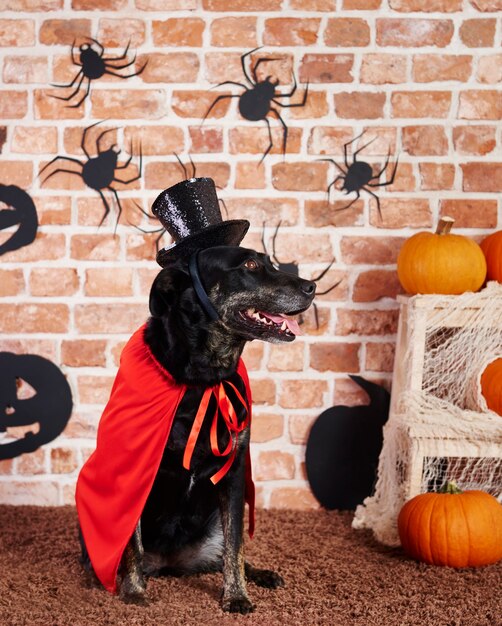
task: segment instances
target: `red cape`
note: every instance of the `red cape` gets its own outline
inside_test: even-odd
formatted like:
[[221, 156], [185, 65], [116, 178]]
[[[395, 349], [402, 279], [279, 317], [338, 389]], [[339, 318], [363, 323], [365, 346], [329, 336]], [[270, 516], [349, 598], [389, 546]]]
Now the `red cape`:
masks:
[[[106, 589], [115, 593], [117, 572], [123, 552], [138, 523], [158, 470], [178, 405], [187, 387], [176, 383], [172, 377], [154, 358], [144, 340], [144, 325], [130, 338], [121, 355], [120, 366], [98, 428], [96, 449], [83, 466], [78, 479], [76, 491], [76, 504], [83, 537], [95, 573]], [[248, 449], [246, 479], [246, 500], [249, 506], [249, 531], [251, 536], [254, 528], [254, 487], [251, 476], [251, 465]], [[250, 414], [251, 394], [245, 364], [240, 359], [237, 370], [245, 385]]]

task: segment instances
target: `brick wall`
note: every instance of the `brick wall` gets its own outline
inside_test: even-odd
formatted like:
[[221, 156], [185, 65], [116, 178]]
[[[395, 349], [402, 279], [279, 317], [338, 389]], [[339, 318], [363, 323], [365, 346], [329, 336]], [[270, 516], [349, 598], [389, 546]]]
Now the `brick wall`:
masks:
[[[190, 152], [200, 174], [214, 177], [231, 218], [247, 217], [253, 225], [243, 244], [259, 249], [263, 222], [267, 221], [269, 250], [274, 226], [282, 220], [276, 251], [280, 261], [298, 260], [302, 276], [315, 276], [334, 256], [335, 262], [318, 289], [342, 281], [329, 295], [318, 297], [319, 329], [310, 311], [304, 323], [305, 336], [286, 346], [252, 343], [245, 351], [255, 395], [253, 453], [260, 505], [272, 506], [316, 507], [305, 480], [304, 447], [309, 427], [320, 412], [336, 403], [359, 404], [366, 399], [346, 375], [355, 372], [389, 385], [393, 362], [399, 288], [395, 271], [396, 256], [403, 239], [418, 229], [432, 229], [440, 213], [454, 216], [459, 232], [478, 237], [501, 225], [502, 160], [501, 155], [502, 72], [500, 0], [3, 0], [0, 21], [0, 183], [19, 185], [33, 196], [41, 223], [35, 243], [0, 257], [0, 350], [44, 355], [60, 366], [70, 382], [76, 407], [63, 435], [37, 452], [0, 463], [0, 500], [5, 503], [71, 504], [77, 471], [93, 447], [97, 423], [116, 370], [120, 351], [129, 334], [146, 318], [149, 286], [158, 269], [154, 261], [155, 237], [130, 227], [141, 222], [135, 202], [147, 209], [158, 192], [182, 178], [173, 151], [187, 164]], [[228, 87], [207, 91], [223, 80], [243, 81], [239, 55], [259, 45], [273, 61], [259, 67], [291, 86], [291, 71], [300, 83], [292, 102], [299, 102], [307, 79], [311, 86], [306, 107], [280, 110], [290, 130], [286, 159], [280, 155], [281, 128], [272, 120], [275, 148], [260, 166], [260, 158], [268, 139], [265, 124], [244, 121], [237, 112], [235, 99], [222, 100], [201, 127], [200, 121], [218, 92], [229, 93]], [[93, 155], [98, 131], [116, 127], [103, 140], [103, 150], [116, 142], [122, 164], [142, 141], [143, 175], [135, 184], [117, 185], [124, 210], [117, 229], [115, 207], [100, 228], [103, 201], [75, 175], [58, 173], [41, 186], [40, 169], [58, 154], [85, 161], [80, 145], [82, 130], [96, 121], [105, 122], [88, 133], [88, 146]], [[373, 143], [362, 154], [375, 168], [383, 165], [388, 149], [400, 162], [394, 185], [376, 190], [381, 200], [382, 220], [367, 193], [347, 211], [336, 212], [348, 202], [338, 191], [326, 205], [326, 189], [337, 173], [322, 157], [343, 158], [343, 145], [364, 130]], [[69, 59], [71, 45], [93, 35], [106, 47], [106, 56], [118, 57], [129, 41], [138, 54], [136, 70], [149, 58], [143, 74], [125, 81], [108, 75], [93, 82], [90, 97], [75, 109], [50, 96], [70, 93], [49, 85], [69, 83], [79, 70]], [[137, 172], [138, 160], [135, 155], [126, 171], [129, 179]]]

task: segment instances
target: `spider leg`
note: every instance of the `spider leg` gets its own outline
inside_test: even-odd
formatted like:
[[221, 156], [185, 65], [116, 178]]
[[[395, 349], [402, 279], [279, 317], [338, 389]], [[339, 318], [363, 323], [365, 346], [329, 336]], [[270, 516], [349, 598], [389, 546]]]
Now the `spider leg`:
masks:
[[357, 160], [356, 158], [357, 154], [358, 154], [368, 146], [375, 141], [376, 137], [375, 137], [367, 143], [362, 146], [362, 147], [357, 149], [353, 154], [353, 161], [356, 162]]
[[358, 139], [364, 135], [364, 131], [355, 137], [350, 141], [343, 145], [344, 151], [344, 162], [347, 168], [351, 166], [348, 162], [348, 146], [354, 143]]
[[375, 198], [377, 203], [377, 209], [380, 219], [381, 220], [382, 220], [382, 216], [380, 204], [380, 201], [377, 195], [372, 191], [365, 186], [362, 187], [362, 188]]
[[[322, 270], [320, 274], [316, 277], [311, 279], [312, 280], [317, 283], [320, 279], [324, 278], [323, 277], [329, 270], [335, 261], [335, 258], [332, 259], [332, 260], [324, 270]], [[321, 294], [317, 294], [315, 295], [319, 295]]]
[[71, 57], [72, 61], [75, 65], [82, 66], [82, 64], [78, 62], [75, 58], [74, 54], [74, 50], [76, 42], [76, 39], [74, 39], [72, 44], [71, 53]]
[[96, 145], [98, 150], [98, 154], [101, 154], [101, 141], [104, 136], [104, 135], [118, 129], [115, 127], [112, 128], [103, 130], [99, 135], [96, 140]]
[[[102, 191], [100, 190], [101, 189], [97, 190], [101, 198], [105, 208], [105, 211], [101, 220], [97, 228], [101, 227], [106, 218], [110, 212], [110, 208], [107, 200]], [[107, 189], [112, 189], [109, 187], [107, 187]]]
[[[83, 72], [77, 86], [73, 92], [72, 90], [72, 93], [65, 97], [52, 94], [48, 94], [52, 97], [61, 100], [66, 101], [70, 101], [79, 91], [81, 87], [84, 77]], [[54, 86], [58, 87], [57, 85]]]
[[265, 254], [268, 254], [265, 242], [265, 234], [266, 226], [266, 222], [265, 219], [262, 223], [262, 227], [261, 242], [263, 250]]
[[360, 197], [360, 190], [355, 190], [356, 196], [356, 198], [355, 198], [347, 205], [338, 209], [335, 209], [337, 212], [345, 210], [351, 207]]
[[218, 102], [226, 98], [230, 98], [241, 97], [237, 94], [222, 94], [215, 99], [204, 116], [202, 121], [201, 123], [201, 127], [202, 125], [209, 115], [211, 111]]
[[[244, 75], [248, 82], [251, 86], [254, 86], [255, 84], [249, 75], [246, 68], [245, 59], [253, 53], [257, 51], [263, 47], [259, 46], [249, 51], [241, 56], [241, 64], [243, 72]], [[254, 72], [253, 70], [253, 76], [256, 83], [256, 77]]]
[[[73, 87], [73, 86], [79, 77], [81, 76], [81, 78], [80, 85], [84, 77], [83, 74], [83, 69], [78, 72], [70, 83], [62, 85], [54, 84], [51, 83], [51, 86], [59, 88], [66, 88]], [[51, 96], [53, 97], [57, 97], [60, 99], [67, 99], [56, 96]], [[68, 99], [72, 98], [70, 96]], [[76, 91], [78, 91], [78, 87]]]
[[276, 240], [280, 226], [281, 226], [282, 221], [281, 219], [278, 223], [273, 236], [272, 239], [272, 259], [277, 265], [281, 265], [281, 263], [278, 259], [276, 255]]
[[[142, 174], [142, 154], [141, 145], [140, 143], [139, 158], [138, 175], [133, 177], [128, 180], [124, 180], [120, 179], [114, 177], [112, 180], [123, 184], [128, 184], [133, 182], [141, 178]], [[132, 153], [131, 156], [127, 162], [128, 163], [124, 166], [115, 169], [124, 169], [130, 162], [132, 158]]]
[[[394, 181], [398, 163], [398, 158], [396, 158], [393, 171], [389, 180], [385, 182], [381, 183], [374, 183], [368, 182], [367, 185], [371, 187], [380, 187], [392, 185]], [[383, 168], [377, 175], [373, 176], [371, 180], [378, 179], [381, 175], [386, 169], [388, 165], [390, 154], [389, 154]]]
[[122, 207], [116, 190], [110, 186], [106, 187], [114, 194], [118, 209], [118, 213], [114, 231], [116, 234], [116, 230], [119, 223], [122, 211]]
[[41, 181], [41, 185], [42, 185], [50, 178], [54, 175], [61, 172], [64, 173], [74, 174], [80, 176], [82, 175], [80, 173], [73, 170], [66, 169], [62, 168], [58, 168], [52, 172], [46, 177]]
[[68, 108], [78, 108], [82, 102], [86, 99], [90, 92], [91, 80], [89, 77], [88, 79], [86, 91], [83, 97], [75, 104], [71, 105], [67, 105]]
[[105, 61], [122, 60], [126, 58], [131, 43], [130, 39], [123, 53], [118, 57], [103, 57], [104, 62]]
[[328, 186], [327, 190], [328, 200], [328, 204], [329, 202], [330, 192], [331, 190], [340, 179], [345, 181], [345, 177], [342, 175], [338, 175]]
[[[40, 171], [38, 176], [41, 176], [44, 171], [50, 166], [58, 160], [64, 160], [76, 163], [81, 166], [83, 166], [81, 162], [75, 158], [68, 157], [62, 156], [56, 156], [43, 167]], [[79, 173], [71, 170], [65, 170], [57, 169], [46, 177], [41, 183], [42, 184], [56, 173], [56, 172], [61, 171], [71, 172], [72, 173], [77, 174]]]
[[196, 176], [196, 168], [195, 164], [192, 159], [190, 152], [189, 154], [189, 159], [192, 166], [192, 178], [195, 178]]
[[254, 83], [250, 81], [253, 86], [254, 86], [259, 82], [257, 76], [257, 70], [260, 64], [260, 63], [270, 61], [279, 61], [282, 59], [278, 58], [273, 58], [263, 57], [265, 58], [260, 58], [252, 68], [252, 74], [254, 81]]
[[[87, 151], [85, 145], [87, 134], [88, 131], [92, 128], [98, 125], [103, 122], [103, 120], [99, 120], [101, 121], [96, 122], [85, 128], [82, 137], [80, 146], [83, 151], [85, 155], [88, 159], [91, 159], [91, 157]], [[105, 133], [101, 133], [96, 142], [99, 150], [99, 141], [102, 136]], [[108, 130], [112, 130], [114, 129], [110, 129]], [[103, 131], [106, 132], [108, 131]]]
[[[283, 158], [285, 158], [286, 150], [288, 135], [288, 128], [286, 124], [280, 115], [278, 111], [272, 108], [269, 111], [274, 113], [281, 124], [283, 128], [283, 133], [282, 150]], [[267, 118], [264, 120], [268, 122]], [[263, 157], [260, 162], [263, 161]], [[269, 127], [270, 129], [270, 124]]]
[[177, 153], [173, 152], [173, 154], [176, 158], [177, 159], [179, 164], [182, 169], [184, 175], [184, 179], [187, 180], [188, 180], [188, 174], [187, 170], [185, 166], [182, 162]]
[[138, 55], [134, 55], [134, 57], [130, 60], [120, 65], [114, 65], [113, 62], [119, 59], [112, 59], [106, 62], [104, 66], [114, 69], [123, 69], [132, 66], [136, 61], [136, 56]]
[[265, 158], [272, 148], [273, 146], [273, 141], [271, 128], [269, 120], [265, 116], [264, 120], [267, 126], [269, 139], [269, 144], [263, 155], [259, 162], [261, 164]]

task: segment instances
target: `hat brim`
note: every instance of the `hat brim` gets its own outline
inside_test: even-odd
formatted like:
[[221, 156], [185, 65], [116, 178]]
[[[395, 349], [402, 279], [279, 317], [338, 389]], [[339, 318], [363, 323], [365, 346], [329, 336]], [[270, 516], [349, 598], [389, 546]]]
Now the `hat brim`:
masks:
[[234, 246], [238, 246], [248, 231], [250, 224], [248, 220], [230, 220], [209, 226], [200, 231], [186, 237], [181, 240], [174, 246], [161, 249], [157, 254], [156, 261], [162, 268], [180, 258], [185, 258], [190, 256], [198, 250], [223, 245]]

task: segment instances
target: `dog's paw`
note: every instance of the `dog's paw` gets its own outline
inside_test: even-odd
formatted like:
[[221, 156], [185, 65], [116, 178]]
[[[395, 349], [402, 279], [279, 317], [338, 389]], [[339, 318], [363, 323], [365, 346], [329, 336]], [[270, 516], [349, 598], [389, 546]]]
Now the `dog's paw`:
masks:
[[246, 572], [246, 576], [249, 581], [252, 582], [258, 586], [266, 588], [275, 589], [286, 586], [285, 585], [284, 579], [277, 573], [271, 570], [264, 569], [260, 569], [249, 567]]
[[223, 597], [221, 605], [223, 610], [227, 612], [234, 613], [248, 614], [254, 611], [255, 607], [251, 602], [247, 596], [244, 595], [240, 596], [235, 596]]

